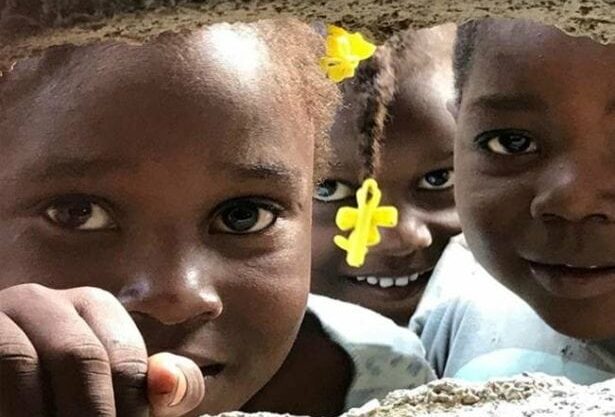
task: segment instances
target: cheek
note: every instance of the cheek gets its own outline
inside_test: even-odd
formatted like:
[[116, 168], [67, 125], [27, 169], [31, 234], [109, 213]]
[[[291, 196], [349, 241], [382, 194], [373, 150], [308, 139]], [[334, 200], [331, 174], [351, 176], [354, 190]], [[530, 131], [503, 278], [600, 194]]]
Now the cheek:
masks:
[[335, 214], [338, 206], [315, 203], [312, 230], [312, 242], [311, 246], [312, 260], [313, 280], [318, 280], [321, 271], [326, 271], [330, 274], [335, 272], [335, 268], [343, 257], [343, 252], [335, 246], [333, 240], [335, 235], [342, 233], [335, 224]]
[[430, 218], [427, 219], [428, 226], [432, 235], [434, 242], [447, 240], [461, 232], [461, 228], [458, 211], [455, 205], [447, 209], [439, 210], [430, 214]]
[[[291, 239], [286, 240], [279, 250], [247, 260], [242, 260], [230, 266], [229, 277], [236, 275], [241, 276], [237, 281], [241, 287], [230, 291], [229, 295], [235, 299], [240, 298], [238, 312], [243, 312], [244, 319], [248, 322], [262, 334], [270, 334], [275, 333], [276, 337], [284, 338], [289, 329], [294, 329], [303, 314], [309, 290], [310, 272], [310, 254], [311, 234], [308, 221], [306, 230], [302, 229], [287, 236]], [[235, 297], [235, 294], [242, 294], [242, 297]]]
[[294, 341], [305, 311], [309, 289], [309, 253], [287, 253], [262, 258], [249, 265], [238, 266], [230, 271], [234, 274], [231, 285], [226, 283], [223, 298], [227, 315], [225, 318], [226, 334], [238, 344], [234, 347], [242, 357], [246, 372], [259, 381], [263, 376], [269, 377], [277, 370], [288, 353]]
[[531, 201], [531, 184], [522, 177], [512, 177], [495, 176], [484, 172], [476, 152], [460, 152], [456, 159], [456, 172], [457, 178], [456, 199], [463, 232], [472, 251], [479, 262], [496, 278], [506, 283], [510, 277], [519, 276], [516, 251], [522, 243], [524, 230], [530, 226], [529, 205]]
[[494, 176], [484, 170], [484, 157], [478, 151], [463, 149], [456, 149], [455, 163], [456, 177], [455, 199], [462, 227], [465, 234], [470, 235], [477, 234], [485, 237], [502, 233], [511, 227], [517, 227], [516, 222], [521, 216], [521, 210], [525, 206], [526, 194], [525, 188], [522, 182], [510, 177]]
[[81, 240], [77, 243], [68, 243], [62, 240], [54, 239], [41, 239], [39, 227], [32, 227], [30, 222], [24, 221], [24, 225], [17, 222], [0, 224], [0, 255], [3, 271], [0, 283], [0, 289], [24, 283], [36, 283], [57, 289], [85, 286], [95, 286], [113, 292], [115, 288], [108, 269], [116, 270], [119, 262], [114, 262], [112, 269], [109, 264], [108, 259], [122, 259], [122, 251], [117, 249], [113, 242]]

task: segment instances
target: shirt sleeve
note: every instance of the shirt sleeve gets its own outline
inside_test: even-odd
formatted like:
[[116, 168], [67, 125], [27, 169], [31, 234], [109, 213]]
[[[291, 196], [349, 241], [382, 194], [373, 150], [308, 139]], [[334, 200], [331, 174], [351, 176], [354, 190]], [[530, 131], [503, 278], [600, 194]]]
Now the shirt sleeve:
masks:
[[316, 295], [309, 295], [308, 310], [318, 318], [326, 334], [346, 352], [352, 360], [354, 368], [353, 378], [346, 397], [346, 409], [357, 407], [375, 398], [382, 399], [390, 392], [399, 389], [411, 389], [424, 384], [434, 379], [435, 375], [425, 359], [425, 351], [417, 335], [408, 329], [397, 325], [390, 319], [360, 306]]

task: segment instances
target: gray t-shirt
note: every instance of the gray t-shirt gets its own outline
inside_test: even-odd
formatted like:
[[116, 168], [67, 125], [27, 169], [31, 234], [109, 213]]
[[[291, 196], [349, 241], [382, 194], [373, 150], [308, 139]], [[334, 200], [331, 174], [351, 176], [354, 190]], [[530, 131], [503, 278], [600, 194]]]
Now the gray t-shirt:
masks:
[[399, 389], [411, 389], [435, 379], [435, 375], [425, 359], [425, 351], [418, 337], [407, 328], [399, 326], [388, 318], [360, 306], [322, 296], [310, 294], [308, 301], [308, 311], [318, 318], [326, 334], [344, 350], [352, 360], [354, 371], [353, 378], [346, 397], [346, 409], [361, 406], [373, 399], [382, 399], [391, 391]]
[[524, 372], [542, 372], [556, 376], [564, 376], [579, 384], [590, 384], [615, 377], [615, 340], [600, 342], [587, 342], [562, 335], [551, 328], [520, 298], [493, 279], [476, 261], [465, 244], [463, 236], [454, 238], [445, 251], [434, 273], [419, 307], [410, 322], [410, 328], [419, 334], [426, 349], [427, 358], [439, 377], [453, 377], [473, 381], [484, 381], [491, 378], [512, 376]]

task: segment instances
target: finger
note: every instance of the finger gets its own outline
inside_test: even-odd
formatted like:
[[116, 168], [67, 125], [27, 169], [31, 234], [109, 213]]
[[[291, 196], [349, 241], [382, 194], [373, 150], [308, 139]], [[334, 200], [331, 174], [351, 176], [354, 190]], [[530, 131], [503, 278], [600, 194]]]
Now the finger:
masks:
[[78, 312], [93, 331], [102, 344], [108, 355], [112, 378], [116, 411], [118, 416], [128, 416], [132, 417], [147, 416], [149, 411], [149, 405], [147, 397], [147, 384], [146, 384], [148, 361], [145, 343], [136, 325], [128, 313], [118, 300], [109, 293], [97, 289], [86, 288], [71, 292], [72, 300]]
[[150, 357], [148, 371], [148, 397], [150, 401], [152, 417], [176, 417], [181, 416], [193, 410], [202, 403], [205, 393], [205, 385], [202, 373], [197, 365], [187, 358], [167, 353], [161, 353]]
[[49, 390], [56, 417], [90, 416], [97, 417], [116, 417], [109, 359], [103, 346], [88, 325], [79, 315], [73, 306], [61, 291], [50, 290], [39, 286], [30, 286], [21, 290], [19, 295], [29, 302], [27, 306], [23, 306], [23, 301], [12, 303], [7, 313], [16, 324], [24, 331], [36, 350], [43, 370], [44, 388]]
[[8, 316], [0, 312], [0, 417], [17, 417], [46, 416], [43, 400], [39, 362], [36, 351], [26, 335]]

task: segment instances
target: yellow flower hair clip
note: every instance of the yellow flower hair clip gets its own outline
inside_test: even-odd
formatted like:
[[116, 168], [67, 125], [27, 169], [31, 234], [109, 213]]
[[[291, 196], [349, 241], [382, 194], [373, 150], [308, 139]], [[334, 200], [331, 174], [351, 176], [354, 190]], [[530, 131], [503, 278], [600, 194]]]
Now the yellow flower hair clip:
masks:
[[356, 69], [361, 61], [370, 58], [376, 50], [376, 46], [365, 40], [360, 33], [350, 33], [343, 29], [334, 25], [328, 25], [328, 34], [326, 42], [326, 56], [322, 58], [320, 63], [321, 67], [332, 81], [336, 82], [340, 82], [345, 79], [353, 77]]
[[355, 267], [362, 267], [369, 247], [377, 245], [382, 240], [377, 227], [384, 227], [391, 228], [396, 226], [398, 221], [398, 210], [392, 206], [386, 206], [380, 207], [381, 193], [375, 179], [366, 179], [356, 194], [357, 208], [351, 207], [341, 207], [338, 211], [336, 217], [336, 224], [343, 231], [352, 230], [348, 238], [337, 234], [334, 238], [334, 243], [339, 247], [347, 252], [346, 260], [349, 265]]

